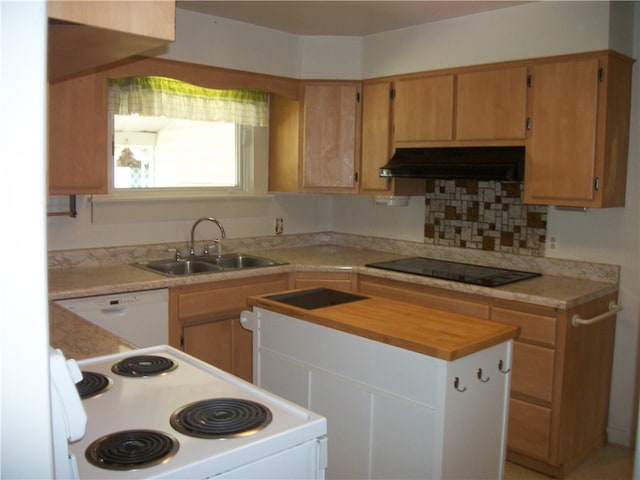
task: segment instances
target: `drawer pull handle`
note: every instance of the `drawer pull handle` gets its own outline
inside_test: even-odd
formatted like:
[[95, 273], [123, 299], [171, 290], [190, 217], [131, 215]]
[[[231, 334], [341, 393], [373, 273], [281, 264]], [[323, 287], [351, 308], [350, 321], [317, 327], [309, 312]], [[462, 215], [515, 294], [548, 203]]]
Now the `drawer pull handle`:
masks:
[[503, 360], [499, 360], [498, 365], [499, 370], [500, 372], [505, 374], [510, 372], [511, 370], [510, 368], [504, 369], [503, 368], [504, 363]]
[[571, 323], [575, 328], [581, 325], [589, 325], [600, 321], [610, 317], [623, 310], [622, 306], [618, 304], [614, 301], [610, 301], [608, 307], [608, 311], [601, 314], [593, 317], [589, 319], [582, 319], [579, 314], [575, 314], [572, 316]]
[[486, 377], [486, 379], [484, 379], [482, 378], [483, 374], [482, 368], [478, 368], [477, 373], [477, 377], [479, 381], [483, 383], [487, 383], [490, 379], [490, 377]]
[[454, 382], [454, 388], [459, 392], [465, 392], [467, 389], [467, 387], [464, 387], [460, 388], [459, 385], [460, 382], [459, 377], [455, 377]]

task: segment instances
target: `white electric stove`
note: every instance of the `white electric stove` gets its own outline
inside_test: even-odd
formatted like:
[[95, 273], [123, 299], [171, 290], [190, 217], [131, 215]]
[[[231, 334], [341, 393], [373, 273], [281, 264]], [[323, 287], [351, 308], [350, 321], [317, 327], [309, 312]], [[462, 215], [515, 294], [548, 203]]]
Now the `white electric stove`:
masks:
[[[77, 472], [70, 468], [68, 475], [82, 479], [137, 479], [160, 478], [199, 479], [211, 478], [278, 479], [323, 479], [326, 466], [326, 422], [325, 418], [168, 346], [163, 345], [76, 362], [84, 378], [75, 386], [82, 400], [81, 404], [87, 416], [86, 431], [80, 440], [68, 443], [69, 459], [77, 464]], [[63, 415], [72, 419], [76, 413], [67, 410]], [[54, 413], [54, 426], [73, 423], [68, 421], [56, 422]]]

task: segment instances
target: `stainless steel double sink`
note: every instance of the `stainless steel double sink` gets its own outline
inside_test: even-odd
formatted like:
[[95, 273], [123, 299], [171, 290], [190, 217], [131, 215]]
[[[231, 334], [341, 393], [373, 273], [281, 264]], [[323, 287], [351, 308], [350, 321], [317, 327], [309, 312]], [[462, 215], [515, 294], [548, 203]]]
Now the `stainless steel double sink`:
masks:
[[219, 256], [192, 256], [178, 260], [174, 259], [156, 260], [147, 262], [133, 263], [133, 266], [167, 276], [180, 276], [219, 272], [234, 271], [253, 268], [257, 268], [280, 265], [285, 265], [286, 263], [263, 257], [238, 253], [231, 253]]

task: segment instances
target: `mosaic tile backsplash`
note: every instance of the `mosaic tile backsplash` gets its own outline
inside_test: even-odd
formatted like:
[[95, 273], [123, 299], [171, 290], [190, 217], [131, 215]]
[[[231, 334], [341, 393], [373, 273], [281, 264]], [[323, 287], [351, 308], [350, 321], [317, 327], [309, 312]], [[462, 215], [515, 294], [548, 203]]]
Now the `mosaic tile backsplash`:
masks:
[[508, 182], [465, 180], [432, 180], [427, 180], [424, 237], [425, 244], [483, 250], [533, 256], [544, 256], [547, 219], [547, 206], [526, 205], [523, 202], [523, 182]]

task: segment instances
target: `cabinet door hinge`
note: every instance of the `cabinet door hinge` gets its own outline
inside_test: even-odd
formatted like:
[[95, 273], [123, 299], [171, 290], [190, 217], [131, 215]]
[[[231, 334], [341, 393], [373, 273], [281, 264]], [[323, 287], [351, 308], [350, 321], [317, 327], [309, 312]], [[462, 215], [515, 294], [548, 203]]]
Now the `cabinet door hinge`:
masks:
[[532, 76], [533, 75], [529, 74], [527, 76], [527, 87], [530, 88], [532, 87]]
[[601, 66], [598, 71], [598, 78], [599, 82], [603, 82], [604, 80], [604, 70]]
[[184, 335], [185, 334], [181, 333], [180, 338], [180, 349], [184, 351], [185, 342], [184, 341]]
[[593, 185], [594, 187], [594, 191], [598, 191], [599, 189], [599, 177], [595, 177]]
[[354, 174], [354, 182], [357, 183], [358, 183], [358, 178], [359, 178], [357, 170]]
[[390, 91], [390, 99], [395, 99], [396, 93], [395, 89], [393, 88], [391, 88]]
[[356, 97], [356, 102], [359, 103], [361, 98], [360, 92], [357, 92]]
[[525, 125], [526, 130], [531, 130], [532, 123], [531, 118], [532, 117], [527, 117]]

